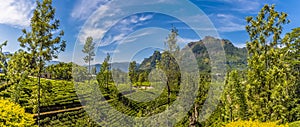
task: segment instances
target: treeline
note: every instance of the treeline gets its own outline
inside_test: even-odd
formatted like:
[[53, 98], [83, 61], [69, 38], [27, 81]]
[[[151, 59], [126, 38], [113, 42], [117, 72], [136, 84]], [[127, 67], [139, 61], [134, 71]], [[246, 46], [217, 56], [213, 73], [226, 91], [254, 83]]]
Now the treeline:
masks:
[[[198, 103], [196, 107], [199, 110], [191, 110], [191, 114], [197, 114], [193, 116], [189, 116], [190, 121], [186, 120], [192, 126], [222, 126], [227, 123], [241, 121], [249, 121], [274, 122], [278, 124], [284, 124], [300, 120], [300, 94], [299, 90], [300, 86], [299, 79], [299, 56], [300, 28], [296, 28], [284, 35], [282, 33], [283, 25], [288, 24], [290, 22], [287, 18], [287, 14], [283, 12], [276, 12], [274, 4], [273, 6], [265, 5], [256, 17], [247, 17], [247, 24], [246, 29], [249, 34], [250, 39], [247, 43], [248, 58], [247, 61], [247, 69], [243, 71], [234, 70], [228, 73], [226, 77], [226, 85], [217, 109], [213, 113], [207, 121], [201, 122], [193, 118], [200, 114], [199, 113], [202, 103]], [[247, 122], [242, 125], [246, 126]]]

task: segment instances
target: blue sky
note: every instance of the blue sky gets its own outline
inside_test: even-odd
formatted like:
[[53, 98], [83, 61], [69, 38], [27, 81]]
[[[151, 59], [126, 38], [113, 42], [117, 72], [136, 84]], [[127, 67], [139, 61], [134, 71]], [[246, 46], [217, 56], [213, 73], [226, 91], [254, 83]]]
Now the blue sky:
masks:
[[[111, 18], [104, 18], [127, 12], [134, 12], [137, 10], [143, 10], [154, 8], [161, 9], [162, 11], [176, 9], [177, 5], [172, 6], [168, 6], [172, 0], [157, 0], [157, 5], [152, 7], [153, 3], [140, 2], [135, 5], [143, 4], [142, 9], [137, 6], [133, 8], [121, 10], [116, 9], [121, 5], [115, 4], [110, 4], [112, 0], [53, 0], [53, 5], [56, 9], [56, 18], [60, 20], [61, 24], [60, 28], [65, 31], [65, 36], [62, 38], [67, 41], [67, 50], [59, 55], [58, 61], [71, 62], [74, 54], [76, 59], [83, 57], [80, 52], [80, 48], [87, 36], [92, 36], [97, 44], [97, 55], [94, 63], [101, 63], [106, 53], [112, 53], [113, 60], [117, 62], [122, 62], [132, 60], [140, 61], [149, 55], [155, 50], [159, 50], [163, 49], [163, 43], [172, 25], [178, 28], [180, 37], [178, 42], [182, 47], [187, 43], [191, 41], [196, 41], [202, 38], [195, 33], [194, 29], [201, 29], [191, 27], [211, 21], [207, 26], [214, 26], [220, 38], [228, 39], [234, 43], [237, 47], [243, 47], [248, 39], [248, 36], [244, 28], [246, 24], [245, 19], [246, 16], [255, 16], [264, 4], [275, 4], [278, 11], [282, 11], [288, 13], [291, 23], [284, 27], [284, 31], [288, 32], [293, 28], [300, 26], [300, 20], [298, 12], [300, 12], [300, 0], [294, 0], [285, 1], [275, 0], [191, 0], [186, 2], [193, 4], [201, 10], [196, 12], [188, 7], [183, 7], [177, 10], [183, 9], [184, 14], [180, 15], [172, 16], [163, 13], [153, 12], [152, 11], [128, 15], [118, 20]], [[16, 39], [22, 35], [21, 29], [28, 29], [32, 12], [35, 6], [34, 0], [9, 0], [0, 2], [0, 42], [8, 40], [8, 46], [3, 49], [5, 51], [13, 52], [19, 49], [19, 44]], [[125, 6], [137, 1], [133, 0], [132, 1], [118, 2]], [[180, 17], [185, 17], [185, 14], [191, 17], [183, 21]], [[207, 18], [209, 20], [203, 19], [203, 16]]]

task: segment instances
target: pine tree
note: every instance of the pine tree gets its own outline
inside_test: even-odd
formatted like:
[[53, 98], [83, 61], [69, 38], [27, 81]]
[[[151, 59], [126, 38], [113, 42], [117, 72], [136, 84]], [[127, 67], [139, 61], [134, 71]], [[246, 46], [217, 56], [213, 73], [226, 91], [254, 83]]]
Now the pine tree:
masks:
[[107, 55], [102, 64], [101, 67], [100, 71], [97, 76], [97, 80], [100, 85], [104, 85], [105, 83], [106, 88], [108, 88], [109, 82], [112, 80], [111, 77], [110, 62], [109, 64], [110, 58], [110, 56], [107, 52]]
[[137, 66], [136, 61], [132, 61], [134, 62], [130, 62], [130, 63], [128, 71], [129, 69], [129, 73], [128, 73], [131, 83], [132, 84], [136, 83], [137, 79]]
[[53, 59], [53, 58], [57, 58], [60, 51], [64, 51], [66, 44], [62, 39], [64, 32], [61, 30], [59, 30], [59, 20], [54, 18], [55, 14], [55, 10], [52, 5], [52, 0], [44, 0], [41, 2], [38, 0], [36, 2], [36, 7], [33, 13], [33, 17], [31, 19], [30, 30], [25, 30], [27, 29], [22, 30], [23, 34], [18, 40], [20, 42], [20, 46], [25, 49], [26, 53], [28, 51], [31, 56], [31, 66], [32, 74], [38, 78], [38, 125], [40, 125], [40, 109], [39, 111], [40, 103], [40, 82], [41, 74], [43, 71], [45, 65], [45, 61], [49, 61]]
[[92, 60], [94, 60], [95, 53], [94, 49], [95, 51], [95, 43], [93, 43], [93, 38], [91, 37], [87, 37], [84, 47], [82, 51], [84, 53], [88, 55], [84, 57], [84, 60], [87, 64], [88, 62], [88, 70], [89, 74], [91, 73], [90, 64]]
[[172, 52], [179, 51], [179, 47], [177, 43], [178, 40], [177, 39], [178, 34], [179, 36], [178, 31], [179, 30], [175, 28], [177, 27], [172, 26], [171, 32], [168, 36], [165, 42], [165, 44], [167, 51]]
[[180, 70], [177, 62], [175, 58], [175, 57], [178, 58], [178, 54], [180, 50], [178, 45], [177, 42], [178, 30], [174, 27], [172, 27], [171, 32], [168, 36], [165, 42], [166, 48], [164, 52], [162, 53], [160, 65], [162, 70], [163, 70], [167, 77], [166, 86], [167, 86], [168, 96], [168, 104], [170, 104], [170, 99], [172, 89], [174, 91], [175, 91], [179, 89], [180, 82]]

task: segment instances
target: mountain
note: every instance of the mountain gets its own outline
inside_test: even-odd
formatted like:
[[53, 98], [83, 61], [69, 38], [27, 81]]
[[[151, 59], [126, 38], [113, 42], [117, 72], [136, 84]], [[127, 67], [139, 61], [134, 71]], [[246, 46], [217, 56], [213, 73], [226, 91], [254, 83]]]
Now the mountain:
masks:
[[[226, 58], [226, 63], [227, 69], [235, 69], [242, 70], [246, 68], [247, 62], [247, 49], [245, 48], [239, 48], [234, 46], [233, 43], [226, 39], [219, 39], [211, 37], [205, 37], [204, 39], [196, 42], [192, 42], [187, 45], [190, 49], [191, 48], [198, 62], [199, 68], [201, 70], [206, 70], [210, 67], [209, 62], [210, 62], [209, 55], [206, 48], [204, 44], [204, 42], [211, 42], [209, 43], [218, 42], [215, 44], [220, 44], [220, 41], [224, 50]], [[217, 53], [218, 53], [219, 49], [214, 49], [214, 47], [212, 47], [210, 54]]]
[[[224, 49], [226, 58], [226, 65], [228, 70], [235, 69], [242, 70], [246, 68], [247, 62], [247, 52], [246, 48], [239, 48], [234, 46], [233, 43], [226, 39], [219, 39], [211, 37], [205, 37], [204, 39], [196, 42], [191, 42], [186, 45], [182, 50], [191, 49], [195, 56], [198, 64], [199, 70], [203, 72], [209, 72], [211, 67], [210, 66], [210, 60], [209, 55], [205, 46], [204, 42], [211, 42], [209, 43], [219, 42], [214, 44], [220, 44], [220, 41]], [[157, 51], [155, 51], [152, 56], [148, 57], [150, 58], [145, 58], [143, 62], [140, 65], [139, 69], [145, 70], [146, 69], [151, 69], [155, 68], [156, 62], [160, 60], [161, 60], [161, 53]], [[216, 47], [212, 47], [212, 49], [210, 53], [215, 54], [219, 54], [219, 49], [213, 49], [218, 47]]]
[[124, 72], [128, 72], [129, 64], [131, 63], [127, 62], [114, 62], [116, 63], [112, 63], [111, 66], [112, 69], [119, 69]]
[[140, 70], [144, 70], [151, 69], [155, 68], [157, 61], [160, 61], [161, 59], [161, 53], [159, 51], [155, 51], [152, 56], [148, 57], [150, 58], [145, 58], [142, 62], [139, 67]]

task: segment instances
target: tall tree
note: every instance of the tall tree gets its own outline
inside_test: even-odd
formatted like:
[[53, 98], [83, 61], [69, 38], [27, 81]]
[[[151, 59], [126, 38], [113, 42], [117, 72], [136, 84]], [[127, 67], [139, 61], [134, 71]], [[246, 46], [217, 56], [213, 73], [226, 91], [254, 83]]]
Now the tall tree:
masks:
[[6, 41], [1, 44], [0, 45], [0, 68], [4, 69], [5, 67], [4, 65], [6, 61], [5, 53], [4, 55], [2, 50], [4, 45], [5, 47], [7, 45], [7, 41]]
[[179, 49], [179, 47], [177, 43], [178, 39], [177, 41], [177, 36], [179, 35], [178, 33], [178, 29], [175, 28], [177, 27], [172, 26], [171, 32], [168, 36], [165, 42], [165, 44], [167, 51], [171, 52], [178, 51]]
[[294, 76], [289, 72], [290, 68], [289, 64], [285, 62], [285, 57], [287, 57], [287, 54], [283, 54], [283, 49], [278, 47], [281, 46], [285, 47], [289, 43], [283, 43], [281, 36], [283, 27], [282, 25], [289, 23], [289, 20], [287, 20], [287, 14], [283, 12], [277, 12], [274, 5], [270, 6], [269, 5], [265, 5], [258, 14], [256, 18], [251, 17], [247, 17], [246, 19], [248, 23], [246, 29], [250, 37], [250, 41], [247, 42], [248, 56], [248, 71], [247, 75], [248, 79], [248, 83], [246, 89], [247, 101], [249, 109], [248, 111], [250, 118], [262, 121], [267, 121], [269, 120], [274, 121], [281, 120], [281, 122], [287, 122], [289, 114], [289, 103], [292, 99], [290, 95], [293, 89], [291, 89], [294, 84]]
[[89, 74], [91, 74], [90, 63], [93, 59], [94, 60], [95, 53], [94, 48], [95, 50], [95, 43], [93, 42], [93, 38], [91, 37], [87, 37], [84, 47], [82, 51], [83, 53], [88, 54], [83, 58], [86, 63], [88, 63], [89, 67], [88, 65], [88, 70]]
[[0, 45], [0, 67], [5, 75], [5, 79], [7, 79], [7, 61], [6, 61], [8, 57], [7, 55], [3, 53], [2, 48], [3, 50], [3, 47], [7, 45], [7, 41], [6, 41], [1, 44]]
[[134, 62], [130, 62], [129, 69], [128, 68], [129, 72], [128, 74], [131, 82], [133, 85], [136, 81], [137, 79], [137, 66], [136, 61], [132, 61]]
[[38, 77], [38, 125], [40, 125], [40, 109], [39, 111], [40, 103], [40, 82], [41, 74], [45, 65], [45, 61], [49, 61], [54, 58], [58, 58], [58, 55], [60, 52], [65, 50], [66, 44], [62, 38], [64, 34], [63, 30], [60, 30], [59, 27], [60, 24], [58, 19], [55, 19], [55, 10], [52, 5], [52, 0], [45, 0], [41, 1], [37, 0], [36, 3], [36, 7], [33, 13], [33, 17], [31, 18], [30, 29], [26, 30], [26, 29], [22, 30], [23, 34], [18, 40], [20, 42], [20, 46], [26, 50], [31, 56], [32, 74]]
[[8, 75], [10, 83], [15, 84], [11, 87], [13, 87], [13, 92], [12, 96], [13, 100], [15, 103], [19, 103], [19, 99], [21, 96], [22, 89], [23, 85], [26, 85], [25, 79], [29, 80], [28, 76], [30, 73], [30, 67], [31, 67], [29, 63], [32, 61], [30, 61], [31, 57], [30, 54], [27, 53], [23, 51], [18, 51], [13, 54], [8, 63]]
[[105, 83], [107, 89], [108, 87], [108, 85], [111, 80], [111, 74], [109, 60], [110, 62], [110, 56], [108, 52], [107, 55], [103, 62], [101, 66], [100, 71], [97, 76], [97, 80], [100, 85], [104, 85]]
[[180, 84], [180, 72], [179, 67], [176, 61], [175, 57], [178, 57], [179, 49], [179, 47], [177, 43], [178, 30], [174, 27], [172, 27], [171, 31], [167, 38], [165, 42], [166, 48], [161, 57], [161, 63], [159, 64], [163, 70], [166, 74], [168, 81], [167, 79], [166, 83], [168, 94], [168, 104], [170, 104], [170, 98], [172, 86], [174, 86], [173, 87], [175, 91], [176, 87], [174, 87], [175, 86]]
[[246, 111], [247, 113], [247, 107], [245, 95], [245, 87], [243, 83], [242, 85], [242, 77], [240, 76], [238, 71], [234, 70], [230, 72], [226, 80], [226, 84], [222, 98], [222, 103], [224, 107], [222, 109], [222, 114], [224, 122], [229, 122], [240, 120], [246, 120], [246, 115], [247, 117]]
[[290, 71], [294, 77], [295, 84], [292, 89], [292, 93], [290, 97], [294, 99], [290, 102], [290, 106], [295, 107], [293, 106], [297, 106], [297, 108], [292, 108], [291, 113], [289, 117], [289, 121], [296, 121], [300, 120], [300, 118], [294, 116], [300, 116], [300, 78], [296, 78], [299, 77], [300, 77], [300, 27], [297, 28], [293, 29], [292, 32], [286, 34], [283, 40], [283, 43], [285, 43], [285, 45], [282, 49], [282, 54], [286, 54], [285, 59], [285, 63], [289, 65], [290, 65], [291, 69]]
[[132, 85], [137, 82], [137, 66], [136, 61], [132, 61], [134, 62], [130, 62], [129, 69], [128, 68], [129, 72], [128, 73], [130, 81], [130, 89], [132, 93]]

